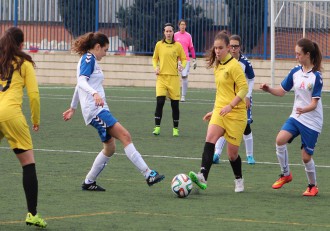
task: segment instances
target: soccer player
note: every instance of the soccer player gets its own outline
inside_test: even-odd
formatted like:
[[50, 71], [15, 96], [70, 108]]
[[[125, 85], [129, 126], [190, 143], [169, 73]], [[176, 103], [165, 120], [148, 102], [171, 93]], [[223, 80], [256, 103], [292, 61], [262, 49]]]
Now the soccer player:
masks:
[[104, 79], [104, 75], [101, 68], [98, 63], [107, 53], [109, 46], [109, 41], [107, 36], [99, 32], [89, 32], [77, 38], [74, 43], [72, 50], [81, 56], [77, 66], [77, 83], [70, 108], [63, 113], [63, 119], [66, 121], [71, 119], [78, 105], [79, 100], [86, 125], [91, 125], [96, 129], [103, 144], [103, 148], [96, 157], [94, 162], [82, 185], [82, 190], [97, 191], [105, 191], [105, 189], [96, 184], [96, 178], [102, 171], [109, 161], [111, 156], [115, 153], [116, 146], [115, 139], [119, 139], [122, 144], [125, 152], [128, 158], [142, 174], [145, 178], [148, 185], [150, 186], [163, 180], [165, 175], [160, 175], [157, 171], [151, 170], [145, 162], [140, 154], [136, 149], [132, 141], [130, 133], [125, 129], [111, 113], [107, 103], [104, 89], [102, 85]]
[[216, 96], [213, 111], [207, 113], [202, 119], [209, 121], [202, 159], [200, 172], [196, 173], [191, 171], [188, 176], [202, 189], [207, 189], [207, 179], [212, 165], [216, 141], [223, 135], [227, 141], [227, 150], [228, 156], [235, 178], [235, 192], [244, 192], [244, 182], [242, 174], [241, 159], [238, 153], [240, 144], [247, 121], [245, 98], [248, 91], [248, 87], [245, 75], [239, 63], [230, 53], [231, 46], [228, 35], [224, 32], [220, 32], [215, 37], [213, 46], [209, 52], [206, 60], [209, 68], [214, 66], [214, 72], [216, 88]]
[[38, 188], [38, 183], [34, 156], [32, 139], [26, 119], [22, 111], [23, 91], [25, 86], [30, 104], [31, 118], [33, 126], [32, 130], [36, 132], [39, 130], [40, 120], [40, 101], [38, 85], [34, 69], [35, 64], [31, 56], [22, 51], [24, 39], [24, 34], [22, 30], [16, 27], [9, 27], [3, 34], [0, 40], [0, 118], [0, 141], [5, 137], [20, 163], [23, 169], [23, 188], [24, 188], [28, 212], [25, 220], [27, 225], [32, 225], [44, 228], [48, 225], [37, 212]]
[[[153, 56], [152, 61], [153, 67], [157, 78], [156, 83], [156, 99], [155, 122], [155, 127], [153, 133], [155, 135], [160, 135], [160, 127], [166, 96], [168, 95], [171, 101], [172, 114], [173, 124], [173, 136], [175, 137], [179, 136], [179, 128], [178, 130], [180, 113], [179, 109], [180, 91], [180, 79], [178, 75], [178, 71], [182, 71], [186, 66], [186, 56], [182, 47], [180, 43], [174, 41], [174, 26], [170, 23], [166, 23], [163, 28], [164, 35], [162, 40], [157, 42], [155, 47]], [[182, 60], [179, 66], [178, 64], [178, 59]]]
[[188, 87], [188, 78], [190, 67], [190, 61], [189, 52], [190, 52], [193, 59], [193, 69], [196, 69], [197, 65], [196, 58], [195, 50], [193, 44], [191, 35], [187, 32], [186, 33], [186, 28], [187, 24], [185, 20], [183, 19], [182, 19], [178, 21], [179, 31], [174, 34], [174, 40], [182, 45], [183, 48], [186, 56], [187, 62], [186, 66], [181, 72], [181, 78], [182, 82], [181, 91], [181, 97], [180, 101], [185, 103], [186, 98], [185, 98]]
[[[230, 52], [233, 57], [238, 60], [242, 67], [245, 74], [248, 85], [249, 90], [247, 96], [246, 94], [245, 100], [247, 111], [247, 118], [248, 118], [246, 127], [243, 135], [243, 139], [245, 143], [246, 155], [248, 164], [255, 164], [253, 153], [253, 138], [250, 124], [253, 122], [252, 115], [252, 93], [254, 84], [254, 80], [255, 74], [252, 65], [248, 59], [241, 53], [241, 39], [239, 35], [231, 35], [230, 38]], [[223, 148], [226, 142], [225, 137], [220, 137], [215, 146], [215, 153], [213, 159], [213, 164], [219, 164], [221, 153], [222, 155]]]
[[296, 58], [300, 65], [292, 68], [287, 77], [281, 82], [281, 86], [273, 88], [265, 84], [261, 84], [260, 89], [273, 95], [278, 96], [283, 96], [292, 89], [294, 90], [295, 98], [291, 115], [285, 122], [277, 136], [276, 141], [276, 153], [281, 169], [281, 173], [279, 178], [272, 186], [273, 189], [279, 189], [285, 184], [292, 181], [292, 174], [289, 167], [287, 144], [292, 142], [297, 136], [301, 135], [301, 156], [303, 161], [308, 182], [308, 188], [303, 192], [303, 196], [314, 196], [318, 194], [318, 189], [317, 185], [315, 164], [312, 158], [319, 134], [321, 133], [323, 122], [323, 111], [321, 97], [323, 84], [322, 77], [320, 72], [322, 68], [321, 64], [322, 60], [322, 55], [320, 50], [318, 44], [308, 39], [304, 38], [297, 41], [295, 48]]

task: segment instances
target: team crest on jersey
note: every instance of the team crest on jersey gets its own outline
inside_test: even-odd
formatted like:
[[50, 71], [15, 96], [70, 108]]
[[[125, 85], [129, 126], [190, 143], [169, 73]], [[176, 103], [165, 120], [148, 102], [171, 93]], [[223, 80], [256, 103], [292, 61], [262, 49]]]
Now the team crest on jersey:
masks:
[[310, 83], [307, 85], [307, 89], [310, 91], [313, 89], [314, 85]]

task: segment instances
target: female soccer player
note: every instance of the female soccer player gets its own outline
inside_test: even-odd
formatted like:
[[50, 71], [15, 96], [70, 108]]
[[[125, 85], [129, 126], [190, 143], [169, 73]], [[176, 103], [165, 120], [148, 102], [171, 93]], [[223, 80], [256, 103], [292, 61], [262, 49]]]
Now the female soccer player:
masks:
[[318, 194], [315, 165], [312, 157], [314, 152], [318, 137], [321, 132], [323, 123], [323, 111], [321, 97], [323, 84], [322, 80], [321, 71], [322, 54], [317, 43], [313, 42], [308, 39], [304, 38], [297, 41], [295, 48], [296, 58], [300, 64], [292, 69], [286, 78], [282, 81], [281, 86], [274, 88], [270, 87], [266, 84], [262, 84], [259, 88], [276, 96], [283, 96], [293, 88], [295, 93], [295, 98], [291, 115], [285, 122], [277, 136], [276, 141], [276, 153], [281, 169], [280, 177], [272, 186], [273, 189], [279, 189], [285, 184], [292, 181], [292, 174], [289, 167], [287, 143], [291, 143], [299, 134], [301, 137], [301, 152], [302, 160], [305, 166], [306, 175], [308, 180], [308, 187], [302, 196], [314, 196]]
[[111, 113], [107, 103], [104, 89], [102, 85], [104, 79], [104, 75], [98, 63], [106, 54], [109, 48], [109, 40], [105, 34], [98, 32], [90, 32], [78, 37], [75, 41], [72, 50], [81, 56], [77, 66], [77, 83], [70, 108], [63, 113], [63, 118], [66, 121], [71, 119], [78, 105], [79, 100], [86, 125], [91, 125], [96, 129], [103, 144], [103, 148], [97, 156], [85, 180], [82, 184], [82, 190], [99, 191], [105, 191], [105, 189], [96, 184], [96, 179], [107, 164], [110, 158], [115, 152], [115, 139], [121, 140], [124, 150], [128, 158], [144, 176], [149, 186], [164, 180], [164, 175], [160, 175], [157, 171], [150, 169], [134, 146], [132, 142], [130, 133], [123, 127]]
[[186, 30], [187, 23], [184, 19], [180, 19], [178, 23], [179, 29], [174, 35], [174, 40], [180, 43], [184, 49], [187, 60], [187, 62], [186, 67], [182, 70], [181, 75], [181, 97], [180, 101], [184, 103], [186, 99], [185, 97], [187, 92], [188, 86], [188, 78], [190, 67], [190, 60], [189, 53], [190, 51], [193, 61], [193, 69], [196, 69], [197, 66], [196, 57], [195, 51], [191, 36]]
[[203, 119], [209, 121], [201, 166], [199, 174], [192, 171], [189, 174], [190, 178], [202, 189], [207, 189], [207, 180], [213, 160], [213, 156], [216, 142], [223, 135], [228, 142], [227, 149], [228, 156], [235, 178], [235, 192], [240, 192], [244, 191], [244, 181], [242, 176], [241, 159], [238, 152], [243, 133], [247, 123], [246, 106], [244, 100], [248, 91], [248, 87], [244, 73], [239, 63], [230, 53], [230, 44], [228, 35], [224, 32], [220, 32], [215, 36], [214, 43], [207, 57], [208, 67], [214, 67], [214, 71], [216, 87], [216, 96], [213, 111], [206, 114]]
[[[252, 94], [254, 83], [254, 78], [255, 76], [253, 68], [250, 62], [241, 52], [241, 39], [239, 35], [231, 35], [230, 38], [230, 52], [233, 57], [238, 60], [242, 67], [245, 74], [249, 89], [247, 96], [246, 94], [245, 100], [247, 111], [247, 118], [248, 118], [246, 127], [243, 135], [243, 139], [245, 144], [246, 156], [248, 164], [255, 164], [253, 153], [253, 138], [250, 124], [253, 122], [252, 117]], [[224, 137], [221, 137], [217, 142], [215, 148], [215, 153], [213, 159], [213, 163], [217, 164], [219, 163], [221, 154], [226, 141]]]
[[[157, 77], [156, 84], [156, 101], [157, 99], [155, 114], [155, 127], [153, 133], [155, 135], [160, 135], [160, 126], [166, 97], [168, 93], [168, 95], [171, 101], [173, 124], [173, 136], [179, 136], [179, 117], [180, 83], [180, 79], [178, 75], [178, 71], [182, 71], [186, 65], [186, 56], [182, 47], [180, 43], [174, 41], [174, 26], [167, 22], [164, 26], [164, 36], [162, 40], [157, 42], [155, 47], [153, 56], [152, 61], [154, 70]], [[181, 64], [178, 68], [178, 59], [181, 59]]]
[[38, 183], [34, 156], [32, 140], [28, 125], [22, 111], [23, 91], [25, 86], [30, 103], [31, 118], [33, 126], [32, 128], [36, 133], [39, 129], [40, 121], [40, 102], [39, 91], [34, 68], [35, 64], [31, 56], [22, 51], [24, 39], [24, 34], [22, 30], [16, 27], [11, 27], [5, 31], [0, 40], [0, 131], [0, 142], [5, 136], [10, 146], [16, 155], [23, 169], [23, 186], [26, 198], [28, 212], [25, 220], [27, 225], [32, 225], [44, 228], [48, 225], [37, 212]]

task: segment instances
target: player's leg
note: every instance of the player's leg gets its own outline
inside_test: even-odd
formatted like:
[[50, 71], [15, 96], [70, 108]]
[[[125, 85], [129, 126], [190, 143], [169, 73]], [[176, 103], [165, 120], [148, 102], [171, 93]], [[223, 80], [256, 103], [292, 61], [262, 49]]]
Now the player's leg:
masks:
[[10, 146], [13, 150], [22, 167], [23, 171], [23, 186], [25, 194], [27, 204], [28, 212], [26, 219], [26, 224], [45, 228], [48, 224], [43, 220], [37, 212], [38, 192], [38, 182], [36, 170], [35, 163], [32, 141], [28, 125], [24, 116], [21, 116], [14, 119], [4, 122], [2, 122], [1, 127], [2, 129], [1, 134], [7, 138]]
[[156, 84], [156, 107], [154, 115], [155, 125], [153, 132], [154, 135], [160, 135], [160, 128], [163, 112], [163, 108], [165, 103], [166, 97], [168, 93], [167, 90], [168, 80], [168, 76], [160, 75], [157, 77]]
[[319, 133], [302, 125], [301, 124], [301, 130], [300, 128], [301, 133], [302, 147], [301, 145], [302, 160], [305, 167], [306, 176], [308, 181], [308, 185], [306, 190], [303, 194], [303, 196], [315, 196], [317, 195], [319, 190], [318, 191], [316, 176], [316, 171], [315, 164], [313, 159], [314, 149], [318, 139]]
[[293, 120], [289, 119], [288, 119], [282, 127], [280, 132], [278, 134], [276, 140], [276, 153], [281, 169], [281, 173], [279, 178], [275, 182], [272, 186], [273, 189], [278, 189], [282, 187], [283, 185], [292, 181], [292, 175], [290, 171], [289, 164], [288, 156], [287, 143], [291, 143], [294, 138], [298, 135], [299, 135], [299, 132], [296, 126], [294, 125]]
[[186, 96], [188, 87], [188, 78], [190, 67], [190, 61], [187, 61], [186, 67], [184, 69], [181, 73], [181, 97], [180, 101], [183, 102], [187, 101], [186, 100]]
[[244, 190], [244, 181], [242, 173], [242, 163], [240, 155], [238, 153], [239, 149], [246, 123], [246, 120], [240, 120], [242, 121], [227, 119], [229, 118], [224, 118], [224, 124], [226, 124], [226, 132], [223, 137], [227, 140], [227, 155], [233, 171], [235, 179], [234, 181], [235, 185], [235, 192], [243, 192]]
[[175, 77], [171, 77], [169, 82], [168, 89], [168, 93], [171, 100], [172, 115], [173, 123], [173, 136], [177, 137], [178, 135], [179, 137], [179, 128], [178, 130], [180, 113], [179, 109], [180, 91], [180, 82], [179, 78]]
[[255, 162], [253, 154], [253, 137], [251, 129], [249, 122], [246, 127], [243, 135], [243, 139], [245, 144], [246, 155], [248, 164], [252, 164], [251, 165], [255, 164]]
[[150, 169], [132, 142], [130, 133], [118, 122], [116, 122], [109, 130], [110, 135], [120, 141], [124, 147], [124, 149], [125, 153], [129, 160], [130, 160], [146, 179], [148, 185], [150, 186], [163, 180], [165, 177], [164, 175], [160, 175], [157, 171], [153, 170]]
[[220, 162], [220, 158], [224, 147], [226, 143], [226, 141], [224, 137], [222, 137], [224, 136], [220, 137], [217, 141], [215, 145], [215, 152], [213, 158], [213, 163], [215, 164], [219, 164]]

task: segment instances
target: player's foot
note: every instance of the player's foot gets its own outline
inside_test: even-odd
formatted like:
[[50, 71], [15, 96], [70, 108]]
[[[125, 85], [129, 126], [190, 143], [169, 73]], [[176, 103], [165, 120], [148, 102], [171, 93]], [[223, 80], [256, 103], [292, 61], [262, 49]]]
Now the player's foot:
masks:
[[207, 187], [207, 182], [204, 177], [202, 173], [199, 172], [197, 175], [195, 172], [191, 171], [189, 172], [189, 176], [193, 182], [197, 184], [197, 186], [203, 190], [205, 190]]
[[292, 181], [292, 173], [290, 172], [291, 173], [287, 176], [284, 176], [284, 174], [281, 174], [279, 179], [276, 181], [275, 182], [272, 186], [273, 189], [278, 189], [282, 187], [283, 185]]
[[152, 170], [149, 176], [146, 180], [146, 181], [149, 187], [150, 186], [151, 186], [163, 180], [165, 177], [164, 175], [160, 175], [157, 171], [153, 170]]
[[255, 163], [254, 157], [252, 156], [247, 156], [247, 163], [251, 165], [254, 165]]
[[244, 179], [242, 178], [238, 178], [240, 179], [236, 179], [234, 180], [235, 184], [235, 192], [243, 192], [244, 190]]
[[157, 125], [154, 129], [153, 134], [156, 135], [160, 135], [160, 127], [158, 126]]
[[47, 224], [45, 220], [41, 218], [41, 216], [37, 213], [34, 217], [31, 213], [27, 213], [26, 219], [25, 221], [27, 225], [32, 225], [43, 228], [46, 228]]
[[303, 196], [316, 196], [318, 194], [318, 190], [317, 186], [310, 184], [309, 184], [306, 190], [303, 194]]
[[187, 101], [185, 100], [185, 96], [181, 96], [181, 97], [180, 101], [183, 102]]
[[177, 128], [173, 128], [173, 135], [174, 137], [178, 137], [179, 135], [179, 129]]
[[84, 182], [83, 181], [81, 188], [82, 186], [82, 190], [93, 191], [106, 191], [105, 189], [100, 186], [95, 183], [97, 182], [90, 183], [92, 184], [87, 184]]
[[220, 162], [220, 154], [216, 153], [214, 153], [213, 160], [213, 164], [219, 164]]

